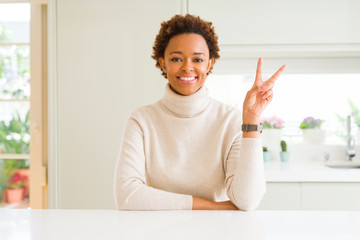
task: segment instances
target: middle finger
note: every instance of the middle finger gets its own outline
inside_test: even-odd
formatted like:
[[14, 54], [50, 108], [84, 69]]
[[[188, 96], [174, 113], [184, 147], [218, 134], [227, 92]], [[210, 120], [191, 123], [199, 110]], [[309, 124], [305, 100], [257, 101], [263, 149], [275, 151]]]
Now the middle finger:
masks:
[[284, 65], [278, 69], [276, 73], [271, 76], [266, 82], [274, 82], [278, 79], [281, 74], [287, 67], [288, 66]]

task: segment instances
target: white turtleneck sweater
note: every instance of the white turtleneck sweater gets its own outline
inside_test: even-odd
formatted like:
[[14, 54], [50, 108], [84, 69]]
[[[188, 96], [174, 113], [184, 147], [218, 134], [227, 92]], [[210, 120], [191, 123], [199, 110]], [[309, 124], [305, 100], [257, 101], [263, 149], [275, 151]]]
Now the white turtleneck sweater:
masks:
[[265, 182], [261, 139], [251, 138], [242, 138], [241, 126], [242, 118], [241, 113], [238, 109], [230, 107], [210, 97], [205, 86], [191, 96], [184, 96], [174, 93], [167, 84], [164, 97], [156, 103], [142, 107], [133, 112], [129, 118], [126, 125], [121, 148], [115, 171], [115, 199], [118, 209], [129, 210], [155, 210], [192, 209], [192, 196], [212, 201], [224, 201], [230, 199], [240, 210], [254, 210], [260, 202], [265, 191]]

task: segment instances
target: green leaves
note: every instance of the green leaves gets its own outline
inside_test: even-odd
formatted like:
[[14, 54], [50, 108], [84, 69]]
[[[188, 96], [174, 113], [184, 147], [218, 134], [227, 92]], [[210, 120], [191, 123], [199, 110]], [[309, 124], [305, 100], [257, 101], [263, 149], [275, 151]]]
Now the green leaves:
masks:
[[22, 120], [18, 111], [8, 124], [4, 121], [0, 121], [0, 151], [7, 153], [19, 153], [17, 154], [25, 153], [29, 153], [29, 143], [30, 139], [29, 130], [29, 110], [24, 120]]
[[356, 125], [360, 128], [360, 113], [358, 108], [355, 104], [351, 99], [348, 99], [348, 102], [352, 112], [352, 115], [355, 121]]
[[325, 121], [326, 120], [316, 119], [315, 118], [311, 116], [306, 118], [301, 122], [300, 127], [300, 129], [317, 129], [321, 128], [321, 126]]
[[6, 41], [10, 41], [11, 39], [11, 35], [13, 35], [14, 31], [10, 28], [9, 27], [4, 25], [0, 25], [0, 42]]
[[282, 151], [285, 152], [287, 151], [287, 145], [285, 141], [283, 140], [282, 139], [280, 143]]

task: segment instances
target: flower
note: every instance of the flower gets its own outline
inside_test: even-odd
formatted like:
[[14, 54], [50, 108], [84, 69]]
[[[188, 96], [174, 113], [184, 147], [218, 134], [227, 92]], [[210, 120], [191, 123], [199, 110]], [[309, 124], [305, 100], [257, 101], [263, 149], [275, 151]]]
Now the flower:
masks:
[[270, 118], [265, 118], [261, 120], [264, 129], [269, 129], [271, 128], [280, 129], [284, 127], [284, 120], [280, 119], [282, 118], [278, 118], [274, 116]]
[[15, 172], [12, 176], [8, 181], [8, 188], [13, 189], [18, 189], [23, 187], [24, 183], [23, 178], [19, 173]]
[[315, 118], [310, 116], [310, 117], [305, 118], [301, 123], [300, 125], [300, 129], [320, 129], [321, 126], [324, 122], [324, 120], [319, 119], [315, 119]]

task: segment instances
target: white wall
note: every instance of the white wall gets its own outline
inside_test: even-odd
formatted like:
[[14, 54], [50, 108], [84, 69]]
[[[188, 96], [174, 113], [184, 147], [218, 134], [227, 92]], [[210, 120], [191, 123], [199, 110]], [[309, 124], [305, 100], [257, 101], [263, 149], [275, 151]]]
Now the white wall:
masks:
[[50, 33], [50, 56], [49, 63], [52, 67], [49, 80], [53, 90], [50, 97], [50, 102], [56, 102], [51, 106], [50, 127], [57, 128], [50, 131], [51, 151], [49, 163], [55, 170], [50, 171], [50, 208], [115, 208], [113, 197], [113, 172], [121, 141], [123, 126], [130, 112], [139, 106], [152, 103], [162, 97], [166, 81], [155, 67], [155, 61], [151, 59], [153, 43], [161, 22], [182, 11], [185, 7], [182, 0], [159, 0], [153, 1], [133, 0], [129, 1], [109, 0], [57, 0], [49, 1]]

